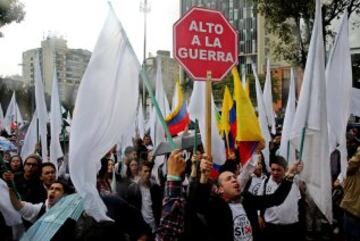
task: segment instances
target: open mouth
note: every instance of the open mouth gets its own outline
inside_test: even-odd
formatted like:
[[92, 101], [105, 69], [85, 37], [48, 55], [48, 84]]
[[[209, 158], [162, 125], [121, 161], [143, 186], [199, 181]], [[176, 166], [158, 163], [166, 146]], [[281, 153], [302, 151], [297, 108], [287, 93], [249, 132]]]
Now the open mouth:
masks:
[[240, 191], [240, 185], [239, 184], [235, 184], [234, 187], [237, 191]]
[[54, 195], [50, 194], [48, 197], [49, 204], [50, 203], [52, 203], [55, 199]]

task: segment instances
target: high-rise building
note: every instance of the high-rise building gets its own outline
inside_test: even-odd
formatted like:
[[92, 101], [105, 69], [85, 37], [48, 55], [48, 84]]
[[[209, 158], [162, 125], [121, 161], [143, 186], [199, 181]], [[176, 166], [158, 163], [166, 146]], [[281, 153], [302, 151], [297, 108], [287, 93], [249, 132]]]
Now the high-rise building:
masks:
[[255, 1], [249, 0], [181, 0], [181, 5], [180, 7], [181, 15], [183, 15], [193, 7], [195, 6], [215, 9], [221, 11], [227, 19], [238, 32], [239, 40], [238, 46], [239, 52], [239, 62], [241, 70], [245, 69], [247, 73], [251, 73], [251, 63], [257, 64], [256, 65], [258, 73], [263, 74], [265, 71], [266, 58], [269, 53], [269, 38], [265, 30], [265, 24], [264, 17], [258, 14]]
[[161, 61], [163, 84], [169, 103], [171, 103], [174, 90], [176, 81], [179, 79], [179, 66], [175, 59], [171, 58], [169, 51], [162, 50], [158, 50], [156, 56], [151, 56], [145, 60], [146, 68], [147, 75], [149, 76], [153, 90], [155, 90], [156, 76], [157, 64], [157, 58], [160, 58]]
[[[34, 81], [34, 60], [38, 53], [40, 60], [40, 64], [44, 86], [44, 90], [46, 94], [50, 95], [52, 86], [53, 72], [56, 69], [59, 86], [60, 97], [63, 102], [70, 96], [72, 99], [74, 96], [73, 92], [77, 90], [80, 82], [91, 56], [91, 52], [83, 49], [68, 49], [66, 40], [60, 37], [48, 37], [41, 42], [41, 48], [33, 49], [23, 52], [23, 80], [26, 85], [33, 85]], [[68, 94], [69, 91], [73, 93]]]

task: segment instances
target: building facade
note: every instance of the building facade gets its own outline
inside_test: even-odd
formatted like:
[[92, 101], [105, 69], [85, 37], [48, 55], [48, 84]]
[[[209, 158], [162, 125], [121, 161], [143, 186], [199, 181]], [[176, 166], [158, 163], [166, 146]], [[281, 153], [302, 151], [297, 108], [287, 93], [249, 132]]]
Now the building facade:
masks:
[[80, 49], [70, 49], [67, 47], [67, 43], [65, 39], [57, 37], [48, 37], [41, 42], [41, 48], [33, 49], [23, 52], [23, 80], [25, 85], [34, 85], [34, 61], [37, 55], [39, 56], [42, 75], [42, 79], [44, 84], [44, 90], [46, 94], [50, 95], [51, 93], [53, 74], [54, 70], [56, 70], [57, 80], [58, 78], [60, 97], [61, 101], [75, 101], [67, 99], [70, 98], [75, 99], [77, 89], [91, 56], [91, 51]]
[[149, 76], [153, 90], [155, 90], [156, 75], [157, 65], [157, 58], [160, 58], [161, 61], [163, 84], [169, 103], [171, 103], [174, 92], [176, 81], [180, 79], [179, 74], [179, 66], [176, 60], [170, 57], [170, 51], [158, 50], [156, 56], [151, 56], [145, 60], [147, 76]]

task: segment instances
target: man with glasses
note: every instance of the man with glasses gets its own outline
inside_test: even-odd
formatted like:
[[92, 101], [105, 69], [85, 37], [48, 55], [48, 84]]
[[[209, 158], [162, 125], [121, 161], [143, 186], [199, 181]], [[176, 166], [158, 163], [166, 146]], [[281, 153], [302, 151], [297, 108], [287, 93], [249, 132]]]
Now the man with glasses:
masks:
[[25, 159], [24, 164], [24, 172], [18, 175], [15, 175], [14, 180], [16, 189], [20, 195], [21, 199], [28, 202], [35, 203], [44, 202], [44, 197], [40, 194], [43, 189], [42, 184], [40, 180], [40, 170], [41, 172], [40, 166], [42, 162], [40, 157], [36, 155], [32, 154]]

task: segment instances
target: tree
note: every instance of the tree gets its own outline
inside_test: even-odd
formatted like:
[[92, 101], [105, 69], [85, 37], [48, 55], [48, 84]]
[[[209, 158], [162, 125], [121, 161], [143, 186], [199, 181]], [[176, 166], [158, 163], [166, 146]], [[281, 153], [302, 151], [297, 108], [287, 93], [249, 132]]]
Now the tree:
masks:
[[[17, 0], [0, 0], [0, 28], [14, 21], [17, 23], [21, 22], [24, 18], [25, 15], [24, 6], [22, 3]], [[3, 35], [0, 31], [0, 37], [4, 36]]]
[[[271, 34], [275, 35], [278, 39], [277, 41], [272, 43], [276, 59], [283, 59], [292, 63], [293, 64], [305, 67], [308, 49], [310, 41], [312, 26], [314, 21], [315, 1], [311, 0], [298, 0], [294, 1], [282, 0], [256, 0], [258, 4], [258, 10], [266, 19], [266, 27]], [[332, 40], [335, 35], [330, 27], [334, 19], [338, 19], [342, 16], [343, 12], [347, 9], [350, 17], [352, 13], [360, 14], [360, 0], [328, 0], [323, 2], [322, 12], [323, 14], [323, 31], [325, 43]]]
[[[214, 99], [216, 103], [222, 103], [225, 87], [225, 85], [227, 85], [232, 93], [234, 93], [234, 89], [233, 78], [231, 74], [231, 73], [227, 75], [225, 79], [220, 82], [214, 82], [212, 86], [213, 91]], [[255, 84], [255, 80], [253, 75], [247, 75], [246, 78], [249, 83], [250, 98], [254, 106], [255, 104], [256, 106], [256, 95]], [[277, 78], [273, 77], [271, 78], [272, 84], [273, 103], [274, 102], [280, 100], [279, 85], [279, 81]], [[266, 76], [264, 75], [259, 75], [259, 81], [261, 85], [262, 89], [263, 89], [265, 82]]]

